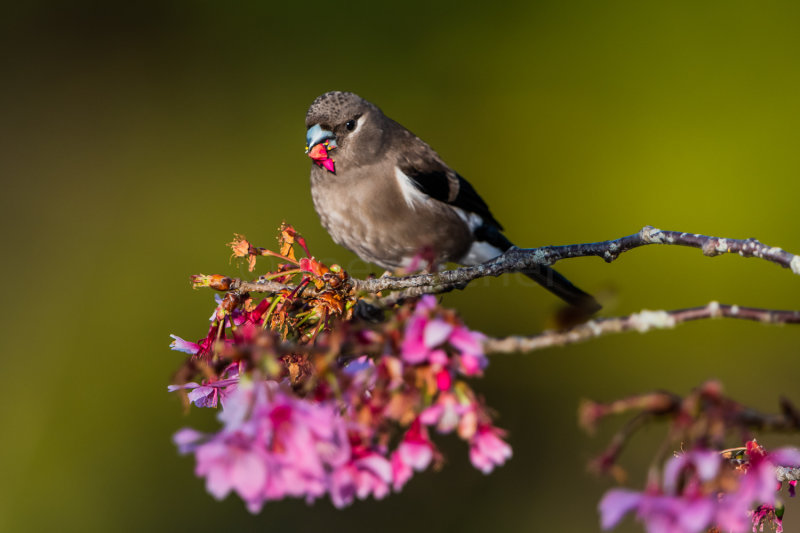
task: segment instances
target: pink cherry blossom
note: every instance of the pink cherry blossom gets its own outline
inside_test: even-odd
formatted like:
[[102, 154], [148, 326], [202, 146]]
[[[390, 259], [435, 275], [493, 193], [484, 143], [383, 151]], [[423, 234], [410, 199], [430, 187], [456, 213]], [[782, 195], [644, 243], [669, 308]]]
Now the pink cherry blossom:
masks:
[[470, 443], [470, 459], [474, 467], [485, 474], [489, 474], [495, 467], [503, 465], [512, 455], [511, 447], [497, 436], [502, 432], [498, 429], [487, 425], [483, 425], [477, 430]]
[[425, 313], [433, 310], [437, 307], [437, 302], [436, 297], [430, 294], [424, 294], [420, 299], [416, 305], [415, 313]]
[[722, 495], [719, 501], [717, 516], [717, 525], [724, 530], [737, 531], [745, 531], [751, 525], [751, 510], [754, 506], [763, 505], [771, 505], [775, 504], [776, 489], [778, 485], [776, 478], [774, 465], [767, 460], [762, 460], [750, 465], [739, 479], [739, 484], [736, 490]]
[[207, 489], [216, 499], [222, 499], [233, 489], [248, 503], [258, 500], [266, 480], [267, 474], [266, 457], [255, 448], [248, 445], [243, 445], [232, 439], [224, 442], [211, 442], [198, 448], [196, 455], [197, 462], [196, 475], [205, 476]]
[[[772, 522], [781, 530], [781, 522], [775, 514], [776, 490], [780, 485], [776, 480], [777, 458], [790, 464], [800, 462], [800, 452], [790, 449], [768, 453], [753, 441], [749, 441], [746, 449], [748, 462], [740, 467], [736, 484], [725, 483], [719, 484], [713, 481], [727, 468], [723, 475], [732, 473], [717, 451], [699, 450], [678, 455], [665, 463], [662, 483], [651, 483], [647, 490], [641, 493], [623, 489], [612, 489], [606, 493], [599, 505], [602, 529], [610, 529], [617, 525], [624, 515], [633, 511], [649, 532], [700, 533], [713, 526], [723, 531], [741, 533], [763, 527], [765, 523]], [[729, 490], [723, 492], [709, 491], [707, 487], [723, 487]]]
[[[174, 336], [172, 347], [190, 354], [181, 376], [194, 381], [170, 386], [169, 390], [186, 390], [190, 401], [197, 407], [222, 407], [218, 415], [222, 427], [217, 433], [205, 434], [189, 429], [180, 430], [173, 438], [180, 452], [195, 454], [197, 475], [205, 479], [207, 490], [218, 500], [234, 492], [252, 513], [259, 512], [266, 502], [293, 496], [311, 502], [327, 495], [336, 507], [348, 506], [357, 499], [385, 497], [392, 490], [399, 491], [416, 472], [424, 471], [440, 457], [428, 434], [431, 426], [441, 433], [455, 432], [469, 444], [471, 463], [487, 474], [512, 456], [510, 447], [501, 439], [502, 431], [492, 426], [490, 413], [463, 377], [480, 375], [488, 362], [483, 350], [483, 336], [466, 328], [453, 313], [439, 308], [435, 296], [425, 296], [385, 325], [346, 329], [342, 341], [348, 351], [335, 358], [321, 354], [300, 352], [284, 358], [270, 349], [281, 335], [263, 324], [266, 311], [285, 318], [288, 308], [270, 307], [275, 300], [267, 297], [255, 306], [231, 305], [231, 294], [219, 300], [206, 337], [194, 344]], [[320, 347], [333, 347], [327, 329], [314, 332]], [[308, 259], [303, 264], [308, 271], [314, 271]]]
[[400, 490], [410, 478], [414, 471], [421, 471], [426, 469], [432, 461], [435, 451], [433, 444], [428, 438], [426, 430], [419, 420], [415, 420], [411, 425], [400, 444], [392, 455], [391, 462], [393, 477], [393, 485], [396, 490]]
[[215, 387], [201, 386], [188, 393], [188, 399], [198, 407], [208, 407], [213, 408], [217, 407], [219, 396], [219, 389]]
[[599, 504], [602, 529], [614, 528], [627, 512], [635, 511], [638, 519], [643, 523], [647, 532], [692, 533], [704, 531], [714, 523], [717, 510], [717, 497], [702, 490], [703, 484], [715, 478], [722, 465], [722, 458], [716, 451], [698, 450], [681, 454], [672, 458], [665, 465], [662, 485], [652, 481], [643, 493], [622, 489], [613, 489], [607, 492]]
[[436, 373], [436, 378], [437, 388], [441, 391], [446, 391], [450, 389], [452, 385], [452, 377], [449, 371], [444, 368]]
[[182, 338], [175, 335], [169, 335], [174, 339], [170, 345], [170, 348], [173, 350], [180, 351], [191, 355], [195, 355], [200, 352], [201, 348], [200, 344], [184, 340]]
[[415, 314], [408, 318], [401, 346], [402, 359], [409, 364], [418, 364], [431, 361], [431, 357], [438, 363], [448, 362], [446, 353], [440, 350], [435, 350], [447, 341], [454, 329], [452, 325], [438, 318], [430, 319], [421, 314]]
[[677, 493], [679, 483], [682, 472], [687, 469], [692, 469], [696, 474], [699, 481], [704, 482], [709, 481], [715, 478], [722, 464], [722, 458], [718, 452], [711, 450], [697, 450], [680, 454], [670, 459], [664, 466], [663, 487], [665, 493], [673, 495]]
[[425, 362], [430, 351], [428, 346], [425, 345], [424, 338], [424, 333], [427, 320], [424, 316], [414, 315], [407, 322], [401, 348], [402, 359], [406, 362], [412, 364], [417, 364]]
[[771, 505], [761, 505], [753, 512], [752, 519], [752, 529], [753, 533], [758, 531], [763, 532], [765, 525], [772, 525], [775, 533], [782, 533], [783, 531], [782, 519], [777, 516], [775, 507]]
[[404, 462], [401, 456], [396, 451], [391, 454], [390, 462], [392, 469], [392, 475], [393, 481], [392, 485], [395, 491], [400, 491], [413, 475], [413, 470], [410, 465]]
[[435, 308], [435, 301], [424, 297], [417, 305], [411, 317], [407, 320], [401, 346], [402, 360], [410, 364], [421, 364], [426, 362], [443, 366], [449, 365], [450, 361], [442, 347], [449, 344], [455, 352], [453, 356], [456, 363], [454, 368], [466, 376], [478, 376], [489, 363], [484, 353], [482, 344], [484, 336], [461, 325], [456, 326], [438, 317], [429, 315]]
[[[196, 474], [206, 478], [207, 490], [219, 500], [232, 491], [237, 493], [246, 503], [250, 512], [258, 512], [265, 501], [291, 496], [305, 497], [312, 500], [322, 495], [332, 487], [331, 473], [347, 463], [351, 453], [343, 421], [333, 405], [313, 403], [285, 394], [275, 382], [249, 382], [231, 393], [224, 409], [219, 416], [225, 427], [215, 435], [203, 435], [191, 430], [183, 430], [177, 434], [175, 440], [182, 452], [194, 452], [197, 460]], [[371, 492], [382, 494], [380, 487], [374, 487]], [[387, 479], [388, 468], [384, 468], [383, 479]]]
[[206, 438], [206, 435], [190, 428], [183, 428], [174, 434], [173, 439], [173, 443], [178, 447], [179, 453], [183, 454], [192, 452], [198, 447], [198, 443], [202, 441]]
[[449, 338], [449, 342], [459, 353], [460, 370], [464, 375], [471, 376], [480, 375], [483, 370], [488, 366], [488, 360], [484, 354], [482, 342], [485, 336], [481, 333], [472, 331], [464, 326], [456, 327]]
[[330, 490], [332, 503], [339, 509], [350, 504], [354, 498], [364, 499], [371, 495], [377, 499], [383, 499], [389, 492], [393, 477], [392, 465], [385, 457], [375, 452], [371, 451], [336, 468], [331, 477], [331, 486]]
[[638, 518], [643, 522], [648, 533], [697, 533], [705, 530], [712, 521], [714, 510], [714, 501], [707, 497], [686, 498], [660, 493], [656, 487], [642, 493], [621, 489], [613, 489], [607, 492], [599, 504], [601, 515], [601, 526], [605, 529], [613, 528], [628, 512], [635, 510]]
[[425, 325], [423, 335], [423, 342], [426, 347], [433, 348], [439, 346], [448, 340], [451, 333], [454, 329], [452, 325], [438, 318], [428, 321]]
[[241, 368], [241, 364], [237, 362], [229, 365], [218, 374], [224, 379], [213, 378], [205, 380], [200, 384], [194, 382], [190, 382], [180, 385], [172, 385], [168, 386], [168, 391], [173, 392], [179, 390], [189, 390], [188, 397], [189, 401], [197, 407], [205, 407], [216, 408], [219, 401], [224, 404], [225, 398], [235, 390], [239, 381], [239, 375]]
[[768, 459], [774, 464], [778, 466], [791, 467], [795, 468], [800, 467], [800, 449], [794, 448], [781, 448], [767, 454]]
[[[212, 324], [206, 337], [196, 342], [191, 342], [174, 335], [169, 335], [174, 339], [170, 345], [171, 349], [189, 354], [193, 356], [205, 356], [209, 354], [216, 341], [216, 327]], [[227, 340], [223, 338], [221, 339], [224, 343]]]
[[627, 489], [612, 489], [607, 491], [599, 503], [598, 507], [601, 517], [601, 525], [602, 529], [606, 530], [614, 528], [623, 518], [628, 513], [638, 508], [644, 495], [640, 492]]
[[467, 410], [459, 405], [458, 401], [455, 395], [449, 392], [441, 392], [438, 396], [435, 404], [422, 411], [419, 418], [422, 423], [428, 426], [436, 425], [438, 433], [448, 433], [454, 430], [458, 426], [461, 414]]

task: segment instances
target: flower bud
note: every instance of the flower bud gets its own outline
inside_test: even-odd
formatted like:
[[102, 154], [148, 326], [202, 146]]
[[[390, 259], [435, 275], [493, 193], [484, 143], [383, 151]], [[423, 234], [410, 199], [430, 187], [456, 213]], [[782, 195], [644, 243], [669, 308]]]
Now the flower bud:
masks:
[[231, 288], [233, 281], [231, 278], [221, 275], [204, 275], [192, 275], [191, 278], [193, 288], [206, 287], [221, 291], [226, 291]]

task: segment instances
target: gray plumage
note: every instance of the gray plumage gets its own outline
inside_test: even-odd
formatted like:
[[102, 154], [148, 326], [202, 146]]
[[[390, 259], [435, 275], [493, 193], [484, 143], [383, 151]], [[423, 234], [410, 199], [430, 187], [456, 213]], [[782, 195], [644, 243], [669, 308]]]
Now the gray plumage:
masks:
[[[328, 92], [316, 98], [306, 114], [307, 141], [309, 151], [323, 139], [335, 144], [329, 155], [336, 169], [331, 172], [315, 160], [311, 170], [311, 189], [313, 201], [322, 223], [335, 242], [353, 251], [362, 259], [388, 269], [404, 267], [423, 250], [432, 255], [437, 265], [452, 262], [467, 265], [478, 264], [494, 258], [513, 245], [501, 232], [502, 227], [470, 184], [448, 166], [432, 148], [400, 124], [385, 116], [378, 107], [352, 92]], [[549, 267], [526, 274], [569, 303], [593, 311], [599, 308], [595, 300]]]

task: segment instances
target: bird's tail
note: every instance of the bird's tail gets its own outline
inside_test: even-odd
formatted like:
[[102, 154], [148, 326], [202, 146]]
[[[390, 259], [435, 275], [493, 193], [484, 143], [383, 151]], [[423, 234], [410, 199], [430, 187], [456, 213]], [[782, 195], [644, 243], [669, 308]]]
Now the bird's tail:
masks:
[[[602, 306], [598, 303], [594, 297], [575, 286], [566, 278], [550, 267], [542, 265], [521, 272], [578, 310], [581, 315], [589, 316], [600, 310]], [[502, 234], [499, 228], [488, 224], [484, 224], [475, 230], [476, 241], [469, 255], [474, 264], [487, 261], [509, 250], [513, 245], [509, 239]]]
[[602, 306], [597, 302], [595, 298], [577, 287], [565, 277], [552, 268], [545, 266], [539, 266], [523, 272], [526, 276], [540, 284], [546, 289], [563, 300], [567, 303], [579, 309], [588, 316], [600, 310]]

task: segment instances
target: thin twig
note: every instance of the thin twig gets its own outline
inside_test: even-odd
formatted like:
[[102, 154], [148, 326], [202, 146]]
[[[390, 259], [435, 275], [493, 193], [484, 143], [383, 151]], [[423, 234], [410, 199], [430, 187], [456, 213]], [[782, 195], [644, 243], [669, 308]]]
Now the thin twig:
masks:
[[616, 478], [624, 478], [625, 474], [620, 468], [616, 468], [618, 459], [628, 442], [634, 434], [652, 420], [654, 416], [652, 412], [643, 411], [638, 413], [627, 421], [613, 436], [607, 448], [594, 460], [590, 462], [589, 469], [597, 473], [603, 473], [610, 471], [614, 473]]
[[548, 331], [532, 336], [513, 336], [502, 338], [487, 338], [484, 342], [484, 348], [487, 353], [510, 353], [535, 351], [554, 346], [561, 346], [582, 342], [605, 335], [635, 330], [642, 333], [655, 329], [671, 329], [681, 323], [694, 320], [718, 318], [729, 318], [755, 321], [774, 324], [800, 324], [800, 311], [792, 310], [775, 310], [747, 307], [711, 302], [705, 306], [669, 311], [652, 311], [646, 310], [623, 317], [603, 318], [595, 319], [563, 331]]
[[285, 290], [292, 291], [298, 288], [294, 285], [290, 285], [284, 284], [270, 280], [265, 280], [261, 279], [250, 282], [238, 279], [234, 279], [230, 289], [243, 292], [270, 293], [277, 293]]

